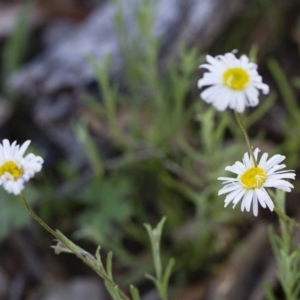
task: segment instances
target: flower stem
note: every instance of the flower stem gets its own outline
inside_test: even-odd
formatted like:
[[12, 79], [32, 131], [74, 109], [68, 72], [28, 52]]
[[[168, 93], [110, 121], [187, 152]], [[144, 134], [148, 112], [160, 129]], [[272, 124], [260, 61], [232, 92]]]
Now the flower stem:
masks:
[[254, 155], [253, 151], [250, 144], [250, 139], [248, 135], [247, 131], [243, 122], [242, 121], [240, 114], [236, 111], [234, 111], [235, 116], [240, 127], [243, 133], [246, 140], [247, 145], [249, 150], [249, 152], [254, 163], [255, 167], [257, 167], [257, 162]]
[[300, 226], [300, 224], [299, 224], [293, 219], [288, 216], [281, 210], [277, 207], [275, 205], [274, 210], [277, 214], [284, 222], [289, 223], [289, 222], [294, 224], [295, 227], [299, 228]]
[[[47, 231], [52, 235], [59, 241], [61, 242], [63, 246], [69, 250], [76, 256], [80, 259], [92, 269], [101, 277], [106, 281], [108, 281], [113, 287], [117, 287], [117, 286], [107, 275], [102, 272], [100, 272], [96, 265], [95, 265], [83, 255], [71, 246], [69, 245], [71, 244], [66, 244], [54, 230], [45, 223], [42, 219], [38, 217], [30, 207], [27, 202], [23, 194], [20, 194], [21, 200], [23, 205], [32, 217]], [[119, 292], [122, 300], [130, 300], [130, 299], [122, 290], [118, 289]]]
[[56, 232], [51, 228], [42, 220], [34, 213], [28, 204], [23, 194], [20, 194], [20, 195], [22, 202], [22, 203], [31, 216], [46, 230], [52, 235], [56, 238], [58, 238]]

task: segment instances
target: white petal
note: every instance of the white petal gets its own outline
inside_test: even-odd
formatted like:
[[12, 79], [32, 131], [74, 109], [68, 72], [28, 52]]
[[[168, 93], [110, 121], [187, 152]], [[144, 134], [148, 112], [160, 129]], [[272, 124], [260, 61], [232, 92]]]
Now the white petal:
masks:
[[268, 158], [268, 153], [264, 153], [261, 157], [261, 158], [258, 164], [263, 168], [265, 169], [266, 162]]
[[4, 139], [2, 143], [3, 143], [3, 153], [6, 160], [9, 160], [11, 158], [10, 149], [10, 144], [8, 140], [6, 139]]
[[245, 203], [245, 207], [248, 212], [250, 211], [252, 201], [253, 195], [253, 190], [249, 190], [245, 195], [243, 201]]
[[228, 89], [225, 87], [220, 87], [220, 89], [218, 95], [218, 96], [214, 102], [214, 106], [220, 111], [224, 111], [228, 106], [230, 102], [230, 94], [228, 94]]
[[240, 185], [238, 184], [229, 184], [225, 186], [218, 192], [218, 195], [220, 195], [228, 193], [233, 191], [237, 189], [240, 189]]
[[258, 149], [257, 147], [253, 152], [255, 159], [258, 160], [258, 154], [260, 151], [259, 147]]
[[208, 88], [203, 91], [200, 95], [201, 98], [208, 103], [212, 103], [215, 99], [214, 100], [215, 95], [214, 97], [215, 93], [217, 96], [219, 89], [220, 88], [216, 86], [212, 86]]
[[236, 104], [235, 102], [234, 106], [237, 112], [242, 113], [244, 112], [246, 105], [246, 98], [244, 92], [236, 92], [235, 94], [235, 98]]
[[247, 89], [245, 89], [245, 93], [247, 98], [247, 102], [248, 106], [249, 106], [253, 107], [258, 105], [259, 101], [258, 99], [259, 93], [255, 88], [250, 85], [250, 86], [247, 87]]
[[21, 157], [22, 157], [25, 152], [26, 151], [28, 147], [31, 142], [32, 141], [28, 140], [24, 142], [21, 147], [18, 153], [18, 156]]
[[254, 84], [255, 88], [262, 90], [262, 93], [266, 95], [267, 94], [269, 93], [269, 86], [263, 83], [256, 83]]
[[235, 205], [240, 201], [241, 197], [245, 194], [246, 190], [241, 187], [241, 188], [235, 191], [234, 191], [227, 195], [226, 199], [225, 197], [225, 202], [224, 206], [226, 207], [230, 202], [234, 200], [235, 204]]
[[268, 175], [267, 181], [270, 180], [285, 179], [295, 179], [295, 175], [296, 177], [295, 173], [282, 173], [278, 174], [276, 173], [274, 174], [273, 174], [269, 176]]
[[240, 174], [243, 170], [242, 171], [239, 169], [234, 165], [232, 166], [228, 166], [224, 169], [227, 171], [229, 171], [236, 174]]
[[266, 204], [271, 211], [273, 211], [274, 207], [274, 204], [272, 200], [265, 189], [263, 187], [259, 189], [255, 189], [256, 194], [262, 206], [262, 201]]
[[258, 214], [258, 202], [256, 193], [254, 191], [253, 196], [252, 202], [253, 204], [253, 212], [254, 216], [257, 216]]
[[275, 155], [269, 159], [266, 163], [265, 167], [267, 171], [277, 164], [281, 163], [285, 158], [285, 156], [279, 155]]
[[277, 188], [286, 192], [291, 192], [291, 190], [294, 186], [292, 184], [292, 187], [288, 187], [284, 185], [281, 186], [280, 184], [278, 187], [277, 185]]
[[254, 192], [256, 196], [256, 197], [258, 200], [260, 204], [263, 208], [266, 208], [266, 203], [263, 197], [259, 197], [258, 195], [259, 191], [257, 194], [258, 189], [254, 190]]
[[273, 174], [273, 173], [277, 173], [277, 171], [285, 168], [287, 166], [283, 164], [279, 165], [276, 165], [271, 168], [267, 170], [267, 173], [269, 176]]
[[247, 151], [244, 155], [243, 162], [247, 169], [248, 168], [249, 168], [253, 166], [252, 158], [251, 160], [250, 157]]
[[233, 204], [233, 208], [235, 208], [235, 207], [240, 200], [244, 197], [245, 193], [247, 193], [247, 190], [243, 189], [244, 190], [240, 190], [242, 191], [237, 195], [236, 196], [233, 200], [232, 202]]
[[224, 180], [230, 182], [236, 182], [239, 180], [237, 178], [225, 177], [219, 177], [216, 179], [220, 180]]
[[266, 180], [266, 182], [262, 185], [265, 187], [273, 187], [278, 188], [278, 186], [284, 186], [292, 188], [293, 186], [292, 184], [287, 181], [283, 180], [279, 180], [273, 179], [271, 180]]

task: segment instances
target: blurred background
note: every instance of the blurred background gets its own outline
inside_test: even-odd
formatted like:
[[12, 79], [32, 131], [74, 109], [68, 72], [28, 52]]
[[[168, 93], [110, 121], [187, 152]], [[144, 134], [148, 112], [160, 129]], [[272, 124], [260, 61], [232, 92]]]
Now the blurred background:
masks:
[[[170, 299], [189, 300], [215, 299], [230, 300], [265, 300], [264, 282], [268, 283], [278, 299], [285, 299], [276, 275], [276, 264], [268, 239], [268, 227], [271, 223], [276, 231], [278, 227], [276, 214], [260, 208], [259, 217], [230, 207], [224, 208], [224, 197], [216, 195], [221, 186], [216, 177], [227, 175], [223, 168], [241, 159], [247, 147], [231, 112], [220, 113], [200, 100], [196, 82], [203, 73], [198, 67], [205, 59], [205, 54], [217, 55], [238, 49], [238, 56], [245, 53], [257, 62], [264, 82], [271, 86], [271, 94], [261, 98], [261, 105], [254, 109], [248, 109], [244, 119], [253, 143], [264, 151], [285, 154], [287, 167], [299, 173], [300, 127], [299, 89], [300, 85], [300, 2], [295, 0], [278, 1], [274, 0], [70, 0], [10, 1], [1, 0], [0, 5], [0, 137], [21, 143], [30, 138], [32, 142], [30, 151], [45, 158], [44, 169], [26, 186], [25, 196], [38, 215], [53, 228], [57, 228], [83, 248], [93, 253], [100, 244], [103, 257], [110, 251], [114, 253], [113, 270], [116, 281], [126, 292], [129, 284], [137, 285], [144, 300], [158, 300], [153, 284], [144, 277], [145, 272], [153, 273], [151, 250], [144, 223], [156, 225], [163, 216], [167, 217], [162, 239], [162, 259], [164, 266], [170, 257], [174, 257], [176, 261], [170, 284]], [[55, 300], [88, 300], [109, 299], [101, 280], [77, 258], [67, 254], [56, 255], [50, 247], [53, 243], [52, 237], [30, 218], [18, 198], [0, 190], [0, 300]], [[299, 220], [299, 179], [295, 179], [295, 190], [287, 196], [287, 213]]]

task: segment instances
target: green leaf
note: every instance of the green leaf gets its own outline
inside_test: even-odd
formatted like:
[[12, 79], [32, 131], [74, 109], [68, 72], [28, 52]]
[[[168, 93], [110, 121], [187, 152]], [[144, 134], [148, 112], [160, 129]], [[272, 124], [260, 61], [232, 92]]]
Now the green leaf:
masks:
[[107, 290], [111, 296], [114, 300], [122, 300], [119, 294], [119, 291], [117, 286], [113, 286], [109, 281], [105, 280], [105, 286]]
[[95, 254], [96, 260], [96, 265], [98, 269], [104, 272], [104, 268], [102, 263], [100, 251], [101, 250], [101, 246], [98, 246]]
[[141, 299], [140, 296], [138, 289], [134, 286], [132, 285], [130, 285], [130, 291], [132, 298], [132, 300], [139, 300]]
[[126, 179], [112, 180], [99, 180], [99, 178], [94, 178], [94, 180], [85, 188], [77, 201], [87, 205], [86, 209], [80, 214], [77, 220], [82, 230], [83, 234], [86, 233], [94, 236], [98, 236], [101, 241], [101, 236], [107, 236], [113, 233], [117, 224], [121, 225], [130, 218], [132, 211], [132, 205], [128, 196], [129, 196], [131, 187], [129, 183]]
[[6, 76], [9, 76], [20, 64], [25, 54], [26, 44], [27, 44], [30, 30], [29, 23], [30, 17], [30, 12], [36, 0], [32, 0], [28, 1], [24, 1], [20, 11], [19, 16], [13, 32], [5, 46], [3, 54], [3, 59], [2, 59]]
[[267, 300], [276, 300], [276, 298], [269, 283], [268, 282], [264, 282], [263, 286], [264, 288], [265, 293], [267, 298]]
[[168, 263], [163, 276], [163, 282], [162, 282], [164, 290], [166, 291], [168, 286], [169, 281], [173, 268], [175, 264], [175, 260], [176, 259], [172, 258], [168, 261]]
[[107, 260], [106, 269], [107, 274], [110, 279], [113, 280], [112, 269], [112, 261], [113, 253], [111, 252], [109, 252], [107, 256]]
[[297, 99], [289, 83], [289, 81], [278, 62], [274, 59], [269, 59], [268, 64], [269, 68], [272, 73], [281, 93], [282, 96], [285, 101], [285, 103], [290, 114], [296, 121], [299, 120], [299, 108], [297, 103]]
[[95, 175], [99, 177], [103, 176], [104, 170], [102, 159], [97, 146], [95, 142], [90, 135], [88, 131], [87, 126], [84, 122], [78, 122], [75, 127], [75, 131], [77, 135], [78, 139], [81, 143], [90, 163], [91, 167], [93, 170]]

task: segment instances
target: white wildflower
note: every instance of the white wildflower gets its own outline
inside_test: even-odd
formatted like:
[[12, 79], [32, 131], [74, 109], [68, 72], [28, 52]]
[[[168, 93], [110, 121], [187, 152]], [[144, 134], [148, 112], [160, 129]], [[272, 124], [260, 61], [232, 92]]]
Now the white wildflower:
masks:
[[[242, 212], [245, 208], [249, 213], [252, 203], [253, 213], [256, 217], [258, 214], [258, 202], [264, 208], [268, 207], [272, 212], [274, 208], [274, 204], [265, 188], [277, 188], [287, 192], [290, 192], [293, 187], [293, 185], [284, 179], [295, 179], [295, 172], [291, 170], [281, 170], [287, 167], [283, 164], [279, 164], [285, 159], [285, 156], [279, 155], [275, 155], [268, 160], [268, 154], [264, 153], [256, 166], [248, 153], [244, 153], [243, 162], [237, 161], [234, 165], [226, 167], [225, 170], [237, 174], [237, 178], [223, 177], [218, 178], [218, 180], [223, 180], [225, 185], [219, 192], [219, 195], [228, 193], [225, 199], [225, 207], [231, 202], [233, 203], [233, 207], [242, 200], [241, 207]], [[254, 152], [254, 156], [257, 162], [257, 157], [260, 150], [257, 148]]]
[[224, 55], [220, 55], [214, 58], [214, 57], [207, 55], [207, 63], [200, 65], [200, 68], [204, 68], [209, 71], [204, 74], [203, 78], [198, 81], [198, 87], [201, 88], [205, 86], [208, 86], [200, 95], [203, 100], [214, 105], [218, 110], [223, 111], [228, 107], [240, 113], [244, 111], [246, 106], [256, 107], [259, 102], [259, 89], [265, 94], [269, 94], [269, 86], [263, 83], [262, 82], [262, 78], [257, 71], [257, 65], [249, 61], [248, 57], [245, 54], [238, 58], [232, 53], [227, 53]]
[[20, 194], [24, 187], [24, 183], [34, 176], [36, 172], [38, 172], [42, 169], [43, 160], [40, 156], [36, 156], [31, 153], [24, 156], [24, 154], [30, 144], [29, 140], [23, 143], [21, 146], [16, 144], [16, 141], [11, 144], [7, 139], [4, 139], [0, 145], [0, 183], [8, 193], [12, 193], [16, 195]]

